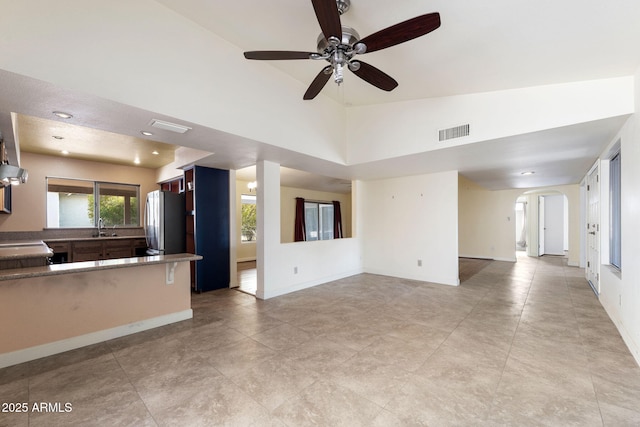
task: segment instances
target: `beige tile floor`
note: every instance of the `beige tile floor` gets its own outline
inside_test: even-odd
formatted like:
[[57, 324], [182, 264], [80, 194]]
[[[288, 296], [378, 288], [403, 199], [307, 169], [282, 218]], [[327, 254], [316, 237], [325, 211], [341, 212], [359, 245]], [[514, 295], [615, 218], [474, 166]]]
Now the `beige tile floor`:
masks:
[[640, 426], [640, 370], [578, 269], [566, 267], [564, 258], [521, 258], [514, 263], [461, 260], [462, 287], [450, 287], [380, 276], [363, 274], [263, 302], [239, 291], [225, 290], [193, 296], [194, 319], [67, 353], [0, 370], [0, 402], [71, 402], [71, 413], [0, 413], [1, 426], [166, 426], [407, 426], [418, 425], [601, 426]]

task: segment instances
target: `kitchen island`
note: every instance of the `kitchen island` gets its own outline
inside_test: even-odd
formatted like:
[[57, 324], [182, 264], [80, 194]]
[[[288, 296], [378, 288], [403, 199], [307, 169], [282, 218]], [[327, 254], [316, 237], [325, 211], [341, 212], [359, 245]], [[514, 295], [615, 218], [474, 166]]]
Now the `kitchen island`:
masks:
[[192, 318], [189, 262], [201, 259], [201, 255], [181, 254], [137, 257], [80, 262], [34, 267], [0, 270], [0, 368], [24, 362], [127, 335], [160, 326]]

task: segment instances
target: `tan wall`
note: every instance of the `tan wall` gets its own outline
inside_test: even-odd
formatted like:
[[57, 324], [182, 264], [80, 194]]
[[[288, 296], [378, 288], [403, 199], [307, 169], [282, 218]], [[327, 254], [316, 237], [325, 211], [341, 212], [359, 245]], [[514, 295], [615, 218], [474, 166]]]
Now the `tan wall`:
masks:
[[80, 160], [21, 152], [21, 166], [28, 170], [29, 178], [26, 184], [12, 188], [12, 215], [0, 215], [0, 231], [39, 231], [46, 227], [46, 176], [84, 179], [131, 184], [139, 184], [141, 200], [149, 192], [158, 188], [155, 181], [156, 173], [153, 169], [115, 165], [90, 161]]
[[[459, 255], [465, 257], [471, 257], [490, 258], [500, 260], [515, 260], [515, 244], [516, 240], [515, 219], [515, 205], [517, 198], [525, 193], [546, 194], [563, 194], [567, 196], [569, 216], [569, 246], [568, 259], [569, 265], [579, 265], [580, 251], [579, 223], [580, 219], [579, 185], [558, 186], [533, 189], [519, 189], [490, 191], [459, 175], [459, 207], [458, 214], [459, 222], [458, 226], [459, 234]], [[529, 222], [530, 238], [529, 242], [530, 246], [537, 247], [537, 216], [533, 216], [533, 221]], [[536, 207], [530, 202], [528, 208], [530, 214], [534, 213]]]
[[307, 199], [318, 201], [325, 201], [330, 202], [336, 200], [340, 202], [341, 208], [344, 237], [352, 237], [352, 223], [351, 219], [352, 211], [351, 193], [346, 194], [325, 192], [289, 187], [281, 187], [281, 243], [289, 243], [294, 241], [295, 205], [295, 197], [301, 197]]
[[179, 262], [175, 271], [175, 284], [165, 285], [165, 264], [159, 264], [55, 276], [29, 278], [0, 282], [0, 354], [19, 350], [104, 330], [190, 309], [190, 274], [188, 262]]

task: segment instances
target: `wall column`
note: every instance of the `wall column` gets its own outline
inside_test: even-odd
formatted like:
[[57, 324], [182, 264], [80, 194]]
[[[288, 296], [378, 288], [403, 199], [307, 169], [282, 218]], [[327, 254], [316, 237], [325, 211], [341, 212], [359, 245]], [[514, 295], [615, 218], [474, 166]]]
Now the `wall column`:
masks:
[[257, 245], [256, 249], [257, 261], [257, 285], [256, 298], [264, 299], [273, 283], [269, 282], [275, 275], [278, 263], [280, 240], [280, 164], [268, 161], [259, 161], [256, 166], [257, 190]]

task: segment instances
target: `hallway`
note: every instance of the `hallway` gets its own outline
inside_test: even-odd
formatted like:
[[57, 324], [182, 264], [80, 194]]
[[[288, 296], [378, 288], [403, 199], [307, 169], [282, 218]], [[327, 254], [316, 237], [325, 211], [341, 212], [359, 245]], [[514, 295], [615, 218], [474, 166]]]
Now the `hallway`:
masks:
[[566, 266], [566, 260], [560, 257], [522, 258], [515, 263], [493, 261], [481, 264], [460, 260], [467, 278], [459, 288], [367, 274], [355, 276], [265, 301], [231, 289], [193, 295], [194, 319], [36, 361], [0, 370], [0, 401], [5, 402], [72, 402], [72, 413], [0, 413], [0, 425], [24, 426], [87, 425], [133, 425], [330, 426], [483, 425], [616, 426], [640, 424], [640, 369], [583, 277], [583, 270]]

